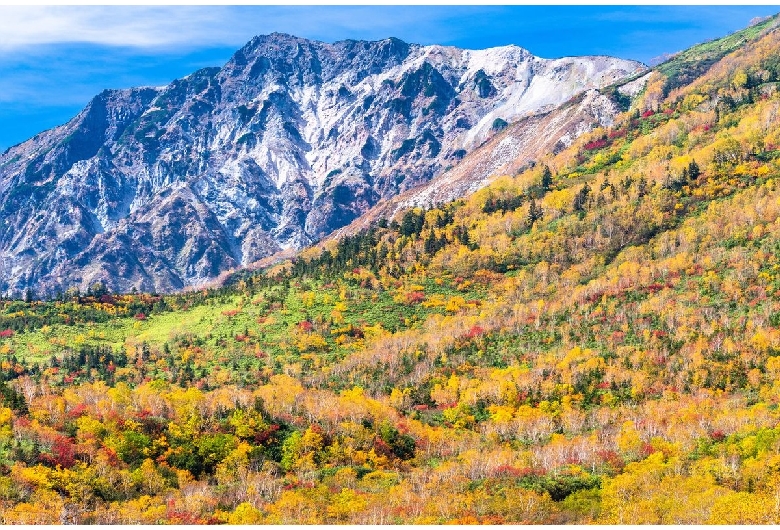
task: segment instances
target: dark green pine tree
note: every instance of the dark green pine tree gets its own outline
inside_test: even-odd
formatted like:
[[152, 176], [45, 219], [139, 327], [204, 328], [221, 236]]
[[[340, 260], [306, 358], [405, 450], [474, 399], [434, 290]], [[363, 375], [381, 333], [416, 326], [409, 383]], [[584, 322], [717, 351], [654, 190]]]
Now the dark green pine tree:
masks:
[[644, 197], [647, 193], [648, 191], [648, 185], [647, 181], [644, 176], [641, 176], [637, 183], [637, 189], [638, 197], [640, 198]]
[[695, 160], [692, 160], [687, 168], [688, 172], [688, 176], [690, 180], [696, 180], [700, 176], [701, 172], [699, 167]]
[[421, 231], [424, 219], [422, 215], [418, 216], [414, 211], [410, 210], [404, 214], [400, 227], [400, 234], [409, 237], [418, 235]]
[[527, 220], [529, 228], [538, 220], [542, 218], [543, 212], [541, 206], [538, 206], [533, 196], [529, 205], [529, 211]]
[[438, 250], [438, 240], [432, 227], [424, 242], [424, 249], [425, 253], [431, 255], [435, 254]]
[[541, 179], [541, 185], [542, 189], [546, 192], [550, 190], [552, 186], [553, 179], [552, 178], [552, 174], [548, 166], [545, 165], [543, 171]]
[[575, 211], [584, 211], [585, 206], [589, 195], [591, 190], [590, 186], [586, 183], [575, 196], [574, 200], [573, 207]]

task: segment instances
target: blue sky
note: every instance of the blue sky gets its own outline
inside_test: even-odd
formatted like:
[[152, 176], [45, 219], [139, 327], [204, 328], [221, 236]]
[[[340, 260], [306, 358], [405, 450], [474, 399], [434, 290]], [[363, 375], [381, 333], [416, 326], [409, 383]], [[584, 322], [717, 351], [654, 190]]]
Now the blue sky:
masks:
[[255, 35], [277, 31], [329, 42], [350, 38], [374, 40], [394, 36], [409, 42], [476, 48], [516, 44], [541, 57], [602, 54], [649, 62], [654, 58], [745, 27], [753, 18], [780, 12], [779, 6], [491, 6], [487, 7], [467, 6], [146, 6], [0, 6], [0, 151], [41, 131], [68, 121], [101, 89], [164, 85], [203, 66], [221, 66], [236, 50]]

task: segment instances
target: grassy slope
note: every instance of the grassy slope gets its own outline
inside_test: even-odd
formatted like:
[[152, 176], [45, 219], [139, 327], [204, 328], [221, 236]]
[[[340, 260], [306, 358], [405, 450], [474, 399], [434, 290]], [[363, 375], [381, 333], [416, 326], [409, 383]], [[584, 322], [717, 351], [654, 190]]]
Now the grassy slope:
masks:
[[717, 39], [697, 45], [683, 51], [656, 67], [657, 71], [664, 75], [667, 79], [666, 85], [667, 89], [673, 89], [687, 84], [704, 74], [708, 68], [730, 53], [738, 49], [746, 43], [754, 41], [778, 24], [778, 18], [776, 16], [722, 38]]

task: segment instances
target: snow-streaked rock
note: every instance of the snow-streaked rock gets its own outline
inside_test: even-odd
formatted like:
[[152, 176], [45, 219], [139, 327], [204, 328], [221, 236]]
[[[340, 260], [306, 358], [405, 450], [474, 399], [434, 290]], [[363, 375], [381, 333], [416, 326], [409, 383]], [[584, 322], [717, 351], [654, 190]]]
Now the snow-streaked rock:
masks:
[[[429, 181], [496, 136], [500, 128], [548, 113], [582, 93], [606, 86], [643, 71], [642, 64], [608, 57], [541, 59], [516, 46], [477, 50], [411, 45], [393, 38], [375, 42], [349, 41], [328, 44], [275, 34], [253, 38], [221, 68], [202, 69], [165, 87], [106, 91], [95, 97], [79, 115], [65, 125], [46, 131], [0, 155], [0, 292], [19, 292], [28, 287], [42, 294], [76, 285], [84, 289], [97, 280], [115, 289], [169, 290], [199, 284], [227, 269], [246, 264], [283, 249], [300, 248], [355, 220], [379, 202]], [[517, 155], [518, 141], [509, 139], [497, 146], [496, 157]]]

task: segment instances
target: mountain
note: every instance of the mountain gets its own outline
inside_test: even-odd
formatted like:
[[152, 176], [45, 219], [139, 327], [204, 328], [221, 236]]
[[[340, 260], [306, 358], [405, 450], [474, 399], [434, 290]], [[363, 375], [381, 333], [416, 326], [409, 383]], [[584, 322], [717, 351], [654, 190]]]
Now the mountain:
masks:
[[[724, 39], [692, 48], [636, 80], [603, 90], [627, 94], [642, 86], [609, 127], [599, 127], [513, 171], [519, 151], [507, 149], [509, 174], [490, 179], [484, 187], [454, 201], [399, 210], [396, 215], [310, 247], [261, 271], [237, 271], [222, 286], [170, 294], [70, 292], [50, 301], [0, 300], [0, 524], [559, 524], [780, 524], [780, 31], [777, 17]], [[476, 172], [501, 161], [488, 146], [505, 141], [511, 125], [462, 160]], [[565, 123], [566, 112], [595, 97], [585, 93], [560, 110], [525, 119], [534, 124]], [[461, 185], [455, 169], [447, 179], [453, 189]], [[676, 78], [689, 66], [699, 74]]]
[[[392, 218], [399, 212], [412, 207], [429, 207], [466, 196], [485, 186], [497, 177], [516, 174], [527, 168], [546, 153], [557, 152], [570, 145], [574, 139], [596, 127], [607, 127], [613, 125], [614, 119], [620, 112], [620, 106], [613, 98], [593, 89], [582, 93], [556, 108], [519, 119], [469, 153], [456, 165], [446, 169], [433, 180], [400, 193], [381, 202], [344, 228], [336, 230], [330, 237], [337, 238], [367, 228], [379, 220]], [[636, 95], [636, 88], [643, 88], [646, 75], [634, 80], [635, 86], [624, 90], [628, 94]]]
[[[0, 158], [0, 292], [21, 292], [29, 287], [39, 294], [100, 282], [114, 290], [168, 291], [201, 283], [223, 272], [287, 248], [299, 249], [348, 224], [377, 203], [440, 175], [508, 126], [524, 141], [522, 129], [514, 124], [549, 112], [585, 92], [593, 91], [643, 71], [641, 63], [605, 57], [541, 59], [516, 46], [479, 50], [409, 44], [393, 38], [375, 42], [346, 41], [329, 44], [278, 34], [253, 38], [221, 68], [205, 68], [163, 87], [104, 91], [71, 121], [7, 150]], [[572, 130], [551, 132], [551, 139], [565, 144], [595, 123], [607, 126], [617, 111], [602, 100], [603, 114], [582, 113]]]

